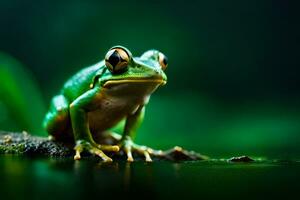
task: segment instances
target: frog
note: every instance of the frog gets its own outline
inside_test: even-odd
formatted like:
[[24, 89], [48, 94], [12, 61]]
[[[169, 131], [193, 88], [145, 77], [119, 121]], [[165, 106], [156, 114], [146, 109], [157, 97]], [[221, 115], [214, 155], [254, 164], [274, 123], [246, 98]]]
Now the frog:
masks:
[[[82, 153], [86, 152], [99, 157], [105, 162], [110, 162], [114, 160], [106, 153], [116, 153], [122, 151], [127, 158], [128, 163], [134, 161], [133, 155], [140, 154], [148, 162], [152, 162], [152, 157], [163, 154], [161, 150], [155, 150], [149, 147], [134, 143], [134, 138], [140, 125], [144, 119], [145, 109], [152, 94], [160, 87], [167, 83], [167, 77], [165, 71], [168, 65], [168, 58], [160, 51], [153, 49], [147, 51], [139, 57], [133, 57], [132, 53], [124, 46], [117, 45], [109, 49], [102, 60], [97, 63], [82, 69], [66, 81], [59, 93], [52, 98], [49, 109], [43, 121], [43, 126], [53, 140], [72, 144], [75, 151], [74, 159], [79, 161], [82, 157]], [[114, 127], [123, 122], [123, 130], [121, 134], [109, 131]], [[99, 138], [107, 138], [105, 137], [115, 138], [116, 143], [100, 142]]]

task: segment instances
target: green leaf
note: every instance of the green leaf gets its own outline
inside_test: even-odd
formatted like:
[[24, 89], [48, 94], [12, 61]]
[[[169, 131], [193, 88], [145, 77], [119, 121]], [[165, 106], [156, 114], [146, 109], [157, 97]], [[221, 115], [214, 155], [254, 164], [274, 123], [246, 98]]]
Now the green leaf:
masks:
[[26, 69], [23, 65], [14, 58], [4, 53], [0, 53], [0, 81], [1, 79], [0, 88], [0, 129], [10, 130], [11, 131], [21, 130], [29, 131], [37, 135], [46, 135], [45, 131], [42, 128], [42, 122], [43, 116], [45, 112], [45, 107], [39, 87], [31, 74]]

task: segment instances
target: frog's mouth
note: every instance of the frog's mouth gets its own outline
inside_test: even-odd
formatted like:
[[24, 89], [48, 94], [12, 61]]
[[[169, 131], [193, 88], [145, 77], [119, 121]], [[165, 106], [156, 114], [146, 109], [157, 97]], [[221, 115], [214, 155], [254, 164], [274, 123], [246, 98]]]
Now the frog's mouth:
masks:
[[151, 79], [147, 78], [149, 79], [143, 78], [145, 79], [124, 79], [120, 80], [116, 79], [114, 80], [110, 80], [106, 81], [103, 85], [103, 87], [110, 87], [114, 85], [126, 84], [129, 83], [129, 84], [132, 83], [144, 83], [148, 84], [147, 83], [151, 84], [164, 85], [166, 84], [166, 80], [160, 79]]

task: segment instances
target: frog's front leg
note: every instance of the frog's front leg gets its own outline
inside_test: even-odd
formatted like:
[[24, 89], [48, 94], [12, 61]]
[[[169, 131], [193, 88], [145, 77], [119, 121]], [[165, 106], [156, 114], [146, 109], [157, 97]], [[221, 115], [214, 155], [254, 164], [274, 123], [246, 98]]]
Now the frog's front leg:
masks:
[[76, 144], [75, 147], [76, 154], [73, 158], [76, 160], [81, 158], [80, 153], [85, 150], [100, 157], [105, 161], [112, 161], [112, 159], [106, 155], [104, 153], [102, 150], [107, 151], [115, 151], [115, 152], [119, 151], [119, 147], [111, 145], [100, 145], [95, 142], [89, 129], [88, 115], [87, 113], [98, 108], [97, 98], [100, 88], [96, 87], [88, 91], [79, 97], [71, 103], [70, 108], [70, 114], [73, 131], [74, 136]]
[[135, 152], [144, 156], [147, 162], [152, 162], [151, 155], [157, 156], [160, 156], [163, 152], [158, 150], [154, 150], [148, 147], [135, 144], [132, 140], [136, 133], [136, 131], [139, 126], [143, 120], [144, 116], [145, 108], [144, 106], [140, 106], [136, 112], [134, 114], [127, 116], [123, 134], [120, 142], [120, 146], [126, 154], [127, 156], [127, 161], [131, 162], [134, 161], [132, 154], [132, 152]]

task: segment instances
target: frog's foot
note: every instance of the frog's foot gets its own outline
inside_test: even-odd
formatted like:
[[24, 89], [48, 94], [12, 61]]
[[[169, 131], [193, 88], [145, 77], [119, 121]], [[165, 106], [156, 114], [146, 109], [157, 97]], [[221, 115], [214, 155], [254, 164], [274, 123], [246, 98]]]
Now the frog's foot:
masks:
[[145, 157], [145, 161], [148, 162], [152, 162], [151, 156], [160, 156], [164, 153], [162, 151], [154, 150], [148, 147], [135, 144], [131, 139], [131, 138], [127, 136], [121, 143], [120, 146], [121, 149], [126, 153], [128, 162], [133, 162], [134, 160], [132, 153], [135, 152]]
[[81, 159], [81, 155], [80, 155], [83, 151], [87, 151], [102, 158], [104, 162], [112, 162], [112, 159], [106, 155], [103, 151], [107, 151], [118, 152], [119, 150], [119, 146], [115, 145], [100, 145], [93, 142], [89, 142], [84, 140], [78, 140], [74, 149], [76, 152], [75, 157], [74, 155], [74, 160], [78, 160]]

